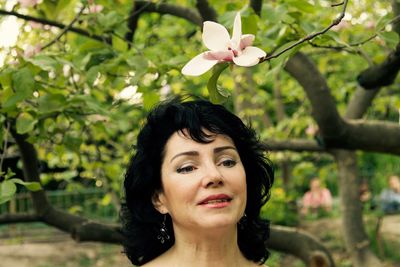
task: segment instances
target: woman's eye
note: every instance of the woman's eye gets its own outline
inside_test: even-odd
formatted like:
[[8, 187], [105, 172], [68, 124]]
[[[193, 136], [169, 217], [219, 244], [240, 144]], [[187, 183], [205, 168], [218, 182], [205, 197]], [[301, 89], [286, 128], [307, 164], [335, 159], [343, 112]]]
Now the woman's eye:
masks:
[[184, 166], [186, 167], [181, 167], [176, 170], [178, 174], [179, 173], [184, 173], [182, 174], [187, 173], [188, 173], [195, 170], [195, 167], [193, 166]]
[[236, 165], [236, 161], [230, 159], [226, 160], [222, 161], [222, 162], [221, 164], [226, 167], [232, 167]]

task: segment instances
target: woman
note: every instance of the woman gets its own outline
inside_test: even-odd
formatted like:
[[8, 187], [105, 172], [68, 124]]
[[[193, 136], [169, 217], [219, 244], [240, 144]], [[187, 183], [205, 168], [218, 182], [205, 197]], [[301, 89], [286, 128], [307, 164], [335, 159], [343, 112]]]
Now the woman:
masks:
[[269, 232], [269, 224], [259, 217], [260, 210], [269, 198], [271, 186], [273, 182], [273, 172], [271, 164], [264, 156], [264, 149], [257, 139], [254, 131], [244, 125], [240, 119], [221, 106], [202, 100], [184, 102], [180, 99], [174, 99], [160, 104], [147, 116], [147, 122], [139, 134], [136, 151], [127, 170], [124, 183], [126, 200], [122, 215], [126, 240], [124, 247], [127, 255], [133, 264], [146, 267], [169, 266], [242, 266], [257, 266], [263, 264], [269, 254], [265, 245]]

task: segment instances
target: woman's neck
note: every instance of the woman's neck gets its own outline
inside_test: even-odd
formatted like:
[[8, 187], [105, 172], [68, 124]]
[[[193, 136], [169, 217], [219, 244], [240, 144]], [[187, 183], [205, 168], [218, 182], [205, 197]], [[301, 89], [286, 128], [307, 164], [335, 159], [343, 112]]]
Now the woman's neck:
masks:
[[167, 266], [177, 266], [175, 267], [186, 266], [196, 267], [199, 266], [204, 267], [215, 266], [228, 267], [243, 266], [249, 266], [249, 262], [243, 255], [238, 247], [237, 240], [236, 228], [219, 230], [201, 231], [185, 231], [187, 230], [176, 228], [175, 230], [175, 244], [170, 250], [166, 252], [165, 257], [172, 264]]

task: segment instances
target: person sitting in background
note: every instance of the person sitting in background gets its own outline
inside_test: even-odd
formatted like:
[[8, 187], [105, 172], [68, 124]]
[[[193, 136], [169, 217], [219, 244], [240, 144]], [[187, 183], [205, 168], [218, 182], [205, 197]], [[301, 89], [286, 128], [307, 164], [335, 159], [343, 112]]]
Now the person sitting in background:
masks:
[[400, 212], [400, 180], [399, 176], [393, 175], [389, 177], [389, 188], [383, 190], [381, 194], [380, 195], [380, 200], [382, 209], [384, 213], [396, 213]]
[[303, 215], [307, 215], [310, 213], [317, 214], [321, 211], [326, 212], [330, 212], [332, 208], [332, 197], [330, 191], [326, 188], [321, 187], [320, 181], [318, 177], [314, 177], [310, 182], [310, 190], [306, 192], [304, 196], [303, 195], [301, 214]]

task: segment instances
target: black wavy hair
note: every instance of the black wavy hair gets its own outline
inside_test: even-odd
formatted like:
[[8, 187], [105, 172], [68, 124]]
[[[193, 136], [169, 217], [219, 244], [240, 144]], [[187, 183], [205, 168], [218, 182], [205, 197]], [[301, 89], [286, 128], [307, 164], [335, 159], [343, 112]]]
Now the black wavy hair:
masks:
[[175, 98], [160, 103], [148, 115], [146, 123], [138, 135], [136, 151], [131, 160], [126, 172], [124, 181], [125, 199], [121, 212], [121, 219], [123, 224], [124, 244], [124, 251], [134, 265], [142, 265], [160, 255], [171, 247], [175, 243], [171, 219], [168, 215], [165, 223], [171, 238], [162, 244], [157, 237], [160, 233], [160, 227], [165, 217], [154, 208], [151, 197], [162, 189], [161, 178], [161, 167], [166, 143], [173, 133], [186, 129], [193, 140], [202, 143], [208, 143], [213, 140], [203, 131], [206, 129], [214, 134], [221, 134], [229, 136], [233, 140], [246, 172], [247, 194], [247, 204], [245, 209], [246, 219], [239, 222], [238, 233], [238, 245], [242, 253], [247, 259], [261, 264], [268, 258], [269, 253], [265, 244], [269, 236], [269, 222], [260, 218], [260, 210], [270, 197], [270, 190], [274, 179], [272, 163], [266, 158], [264, 153], [265, 149], [259, 141], [253, 129], [247, 126], [236, 116], [220, 105], [213, 104], [208, 101], [199, 99], [185, 102], [182, 98]]

